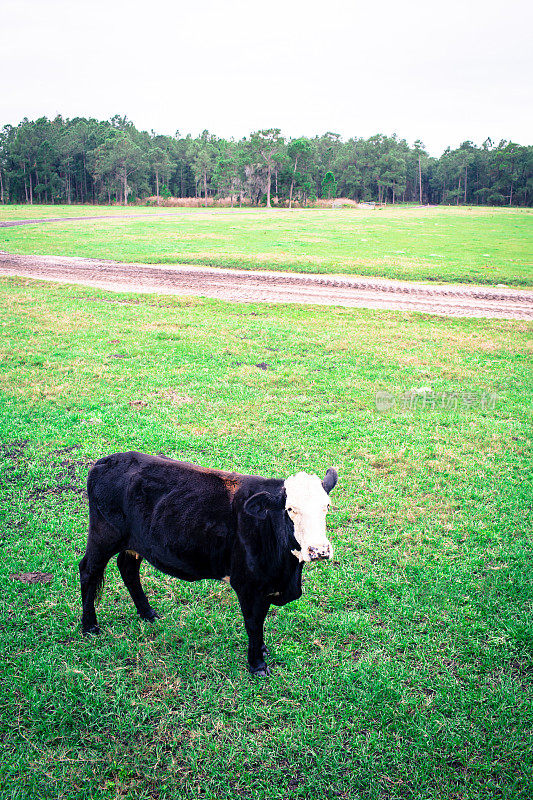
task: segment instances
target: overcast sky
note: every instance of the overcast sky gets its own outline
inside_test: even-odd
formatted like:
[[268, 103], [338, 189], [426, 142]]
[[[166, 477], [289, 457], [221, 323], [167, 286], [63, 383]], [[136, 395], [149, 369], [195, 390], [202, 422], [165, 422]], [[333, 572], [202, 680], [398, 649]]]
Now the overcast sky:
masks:
[[0, 0], [0, 125], [18, 123], [24, 116], [90, 116], [105, 120], [116, 113], [128, 116], [140, 129], [198, 134], [205, 128], [221, 136], [241, 138], [257, 128], [280, 127], [287, 136], [313, 135], [332, 130], [346, 137], [395, 132], [411, 142], [420, 137], [434, 156], [468, 138], [479, 144], [487, 137], [532, 143], [532, 77], [531, 40], [533, 3], [522, 0], [404, 0], [321, 0], [206, 0], [186, 2], [179, 0]]

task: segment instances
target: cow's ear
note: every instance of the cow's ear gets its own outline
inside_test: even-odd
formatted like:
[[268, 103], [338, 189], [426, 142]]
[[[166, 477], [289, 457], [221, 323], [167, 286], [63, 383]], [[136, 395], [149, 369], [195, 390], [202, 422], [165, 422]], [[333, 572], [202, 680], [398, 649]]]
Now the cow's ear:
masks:
[[259, 492], [248, 498], [244, 504], [243, 509], [249, 515], [258, 519], [264, 520], [272, 506], [273, 497], [267, 492]]
[[326, 473], [324, 480], [322, 481], [322, 485], [324, 489], [328, 494], [332, 491], [336, 484], [338, 479], [338, 475], [335, 469], [329, 468]]
[[284, 506], [284, 492], [277, 495], [273, 495], [268, 492], [264, 491], [255, 494], [248, 498], [244, 504], [243, 509], [249, 515], [258, 519], [263, 520], [267, 517], [268, 513]]

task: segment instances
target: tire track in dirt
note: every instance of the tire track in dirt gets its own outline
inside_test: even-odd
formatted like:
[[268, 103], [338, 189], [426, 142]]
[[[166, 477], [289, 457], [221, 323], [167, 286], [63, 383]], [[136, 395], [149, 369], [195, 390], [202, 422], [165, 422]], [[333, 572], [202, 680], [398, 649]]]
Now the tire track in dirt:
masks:
[[288, 303], [371, 308], [420, 312], [448, 316], [533, 320], [533, 291], [520, 291], [505, 287], [492, 287], [447, 284], [435, 285], [339, 275], [322, 275], [259, 271], [243, 271], [182, 265], [174, 266], [126, 263], [74, 257], [14, 255], [0, 250], [0, 276], [19, 276], [48, 281], [80, 284], [115, 291], [204, 296], [223, 300], [250, 303]]

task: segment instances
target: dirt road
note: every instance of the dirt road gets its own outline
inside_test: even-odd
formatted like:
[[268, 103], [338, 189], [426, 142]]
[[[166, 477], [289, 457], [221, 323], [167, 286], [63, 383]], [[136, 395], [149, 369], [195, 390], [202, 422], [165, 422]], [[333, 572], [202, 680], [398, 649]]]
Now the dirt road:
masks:
[[20, 256], [0, 251], [0, 275], [15, 275], [54, 282], [73, 283], [119, 291], [202, 296], [240, 302], [290, 303], [373, 308], [422, 312], [447, 316], [480, 317], [533, 320], [533, 291], [514, 290], [510, 288], [463, 285], [439, 285], [394, 281], [343, 275], [319, 275], [258, 271], [245, 271], [189, 266], [167, 266], [136, 264], [80, 258], [52, 256]]

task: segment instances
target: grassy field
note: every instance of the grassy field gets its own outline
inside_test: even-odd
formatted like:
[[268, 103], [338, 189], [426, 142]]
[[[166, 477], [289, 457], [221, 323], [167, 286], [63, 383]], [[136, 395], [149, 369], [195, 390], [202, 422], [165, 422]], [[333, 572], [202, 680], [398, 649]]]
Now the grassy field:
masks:
[[[387, 207], [380, 210], [325, 210], [271, 211], [246, 209], [245, 213], [183, 209], [170, 210], [171, 218], [86, 221], [80, 224], [56, 222], [40, 226], [0, 229], [0, 249], [16, 253], [74, 255], [133, 262], [198, 264], [246, 269], [271, 269], [303, 272], [348, 273], [414, 280], [450, 281], [533, 286], [533, 211], [525, 209]], [[31, 213], [40, 216], [91, 212], [94, 207], [50, 207], [33, 207]], [[28, 214], [28, 206], [0, 208], [0, 216], [23, 217]], [[124, 213], [142, 213], [146, 208], [126, 209]], [[121, 214], [121, 208], [106, 208], [106, 213]]]
[[[530, 798], [533, 781], [533, 601], [531, 431], [532, 413], [531, 326], [520, 322], [454, 319], [366, 310], [231, 305], [213, 301], [111, 294], [79, 287], [55, 287], [18, 279], [3, 279], [0, 391], [0, 462], [2, 525], [0, 796], [9, 800], [203, 798], [394, 800]], [[208, 581], [191, 585], [168, 578], [143, 565], [146, 587], [162, 617], [154, 626], [139, 621], [114, 564], [110, 564], [100, 612], [103, 636], [84, 641], [80, 633], [77, 565], [85, 545], [88, 512], [83, 490], [89, 462], [105, 454], [130, 448], [164, 453], [206, 465], [281, 477], [300, 469], [322, 473], [332, 464], [341, 473], [329, 525], [337, 559], [306, 568], [303, 599], [269, 615], [266, 634], [273, 656], [273, 676], [256, 680], [245, 671], [245, 635], [235, 596], [228, 586]], [[406, 391], [427, 386], [447, 400], [422, 404], [402, 403]], [[12, 576], [32, 571], [51, 573], [51, 583], [28, 585]], [[378, 412], [374, 397], [384, 390], [397, 402], [391, 410]]]
[[[113, 216], [127, 214], [138, 214], [143, 215], [156, 213], [174, 213], [175, 209], [149, 206], [131, 206], [87, 205], [60, 205], [56, 204], [40, 205], [12, 204], [14, 205], [0, 205], [0, 221], [55, 218], [64, 217], [78, 217], [100, 215]], [[179, 212], [188, 213], [189, 209], [185, 208], [176, 209]]]

